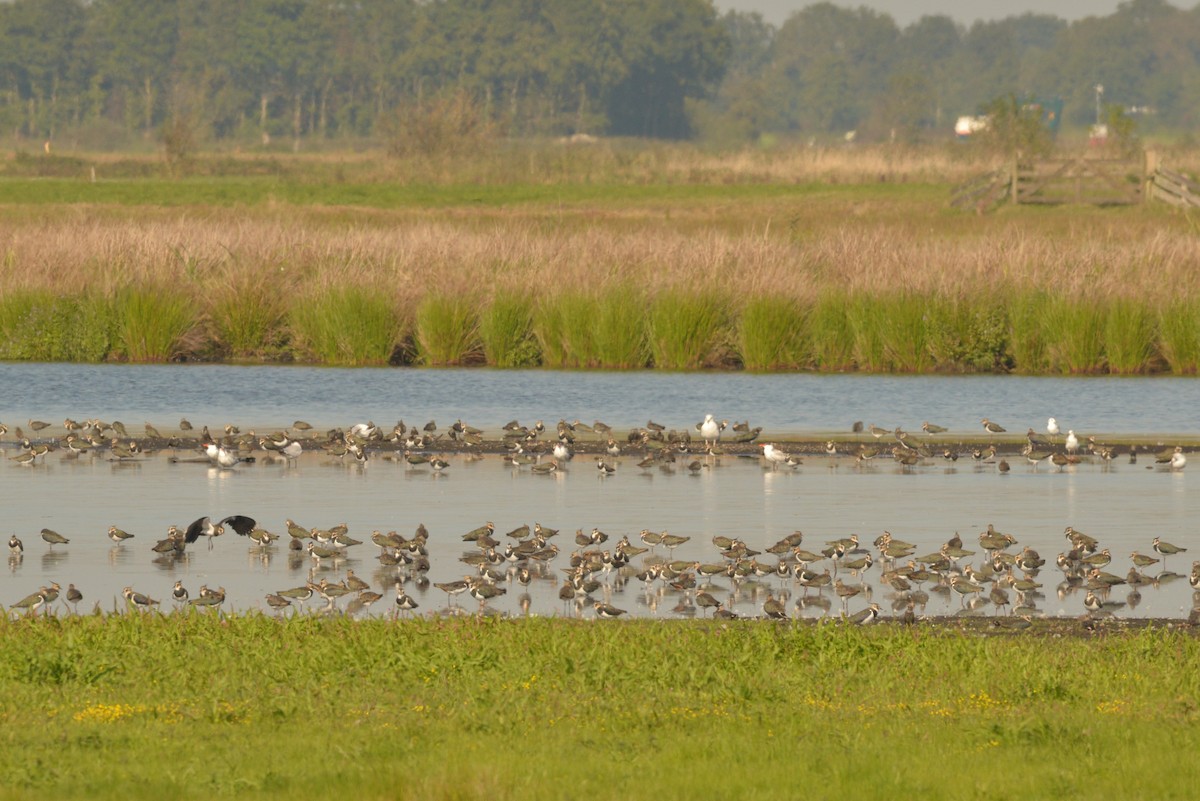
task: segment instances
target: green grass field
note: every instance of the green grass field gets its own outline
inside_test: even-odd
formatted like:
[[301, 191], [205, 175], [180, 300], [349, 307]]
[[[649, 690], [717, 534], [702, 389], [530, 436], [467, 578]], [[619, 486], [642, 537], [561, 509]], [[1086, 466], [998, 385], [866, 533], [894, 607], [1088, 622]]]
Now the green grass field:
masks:
[[301, 617], [283, 622], [257, 616], [91, 616], [0, 623], [0, 731], [7, 755], [0, 766], [5, 798], [291, 798], [344, 793], [359, 798], [525, 798], [737, 797], [770, 799], [905, 796], [928, 798], [1092, 798], [1099, 786], [1107, 797], [1190, 797], [1198, 775], [1188, 754], [1198, 745], [1200, 702], [1197, 641], [1189, 632], [1162, 629], [1064, 637], [1058, 629], [982, 634], [941, 627], [775, 625], [756, 621], [702, 622], [527, 620], [350, 620]]

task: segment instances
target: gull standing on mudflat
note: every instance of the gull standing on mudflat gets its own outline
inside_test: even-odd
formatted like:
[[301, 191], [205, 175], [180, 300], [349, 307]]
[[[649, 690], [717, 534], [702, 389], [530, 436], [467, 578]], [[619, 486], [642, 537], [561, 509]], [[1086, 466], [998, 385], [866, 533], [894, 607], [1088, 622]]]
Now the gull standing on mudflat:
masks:
[[788, 454], [779, 449], [772, 443], [764, 443], [759, 445], [763, 451], [763, 455], [772, 466], [772, 470], [776, 469], [779, 464], [786, 462], [789, 458]]

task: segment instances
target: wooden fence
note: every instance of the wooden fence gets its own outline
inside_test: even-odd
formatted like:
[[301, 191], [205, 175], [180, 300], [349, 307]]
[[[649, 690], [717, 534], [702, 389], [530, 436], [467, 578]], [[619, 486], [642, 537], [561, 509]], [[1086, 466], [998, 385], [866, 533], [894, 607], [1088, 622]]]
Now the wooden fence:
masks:
[[1057, 204], [1128, 205], [1154, 200], [1182, 207], [1200, 207], [1200, 183], [1159, 165], [1154, 151], [1147, 151], [1142, 159], [1124, 159], [1091, 155], [1054, 157], [1033, 161], [1018, 161], [975, 178], [955, 188], [950, 202], [954, 206], [983, 213], [1004, 203], [1053, 205]]

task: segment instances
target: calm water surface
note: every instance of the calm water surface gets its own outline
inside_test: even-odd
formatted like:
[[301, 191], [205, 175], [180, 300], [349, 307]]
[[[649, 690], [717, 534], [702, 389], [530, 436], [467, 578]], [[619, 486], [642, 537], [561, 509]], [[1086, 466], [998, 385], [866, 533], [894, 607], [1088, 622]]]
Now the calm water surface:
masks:
[[[407, 574], [380, 566], [369, 538], [373, 528], [410, 535], [420, 522], [429, 527], [432, 582], [455, 580], [468, 572], [460, 535], [490, 520], [500, 533], [537, 521], [563, 532], [555, 541], [563, 551], [527, 589], [515, 582], [490, 608], [508, 614], [580, 614], [580, 606], [560, 603], [557, 593], [577, 529], [600, 528], [615, 541], [647, 529], [690, 536], [669, 558], [719, 562], [713, 535], [738, 536], [758, 550], [799, 529], [809, 551], [855, 532], [866, 545], [885, 529], [931, 553], [956, 531], [976, 551], [978, 533], [990, 522], [1049, 559], [1036, 609], [1047, 615], [1078, 615], [1084, 593], [1064, 586], [1052, 560], [1067, 544], [1062, 532], [1067, 524], [1097, 537], [1114, 555], [1108, 571], [1125, 576], [1133, 549], [1149, 554], [1154, 536], [1200, 551], [1192, 531], [1200, 496], [1187, 490], [1194, 476], [1121, 463], [1035, 470], [1015, 461], [1012, 473], [1000, 476], [991, 464], [931, 462], [907, 473], [885, 460], [858, 469], [851, 461], [809, 457], [797, 471], [767, 471], [757, 459], [723, 457], [696, 474], [637, 469], [635, 455], [618, 458], [616, 475], [602, 479], [585, 456], [552, 477], [512, 470], [493, 455], [474, 462], [456, 455], [443, 476], [377, 455], [364, 468], [308, 451], [295, 467], [264, 459], [229, 470], [171, 462], [165, 452], [131, 464], [53, 453], [32, 468], [0, 460], [5, 496], [5, 532], [21, 536], [27, 549], [0, 578], [0, 603], [11, 604], [50, 581], [75, 583], [85, 594], [83, 609], [119, 607], [120, 588], [130, 585], [170, 606], [169, 591], [178, 578], [195, 594], [202, 583], [228, 589], [227, 610], [265, 608], [264, 594], [353, 570], [386, 596], [365, 614], [390, 613], [393, 583]], [[845, 431], [853, 419], [914, 429], [927, 419], [974, 435], [984, 415], [1016, 431], [1042, 426], [1050, 414], [1082, 433], [1200, 434], [1200, 380], [1162, 378], [1133, 380], [1000, 377], [910, 377], [384, 369], [376, 370], [208, 366], [106, 366], [1, 364], [0, 420], [15, 426], [35, 417], [56, 423], [47, 433], [60, 436], [63, 417], [123, 419], [133, 433], [145, 421], [170, 429], [182, 415], [217, 428], [228, 421], [271, 430], [303, 417], [318, 426], [436, 419], [444, 426], [457, 418], [493, 431], [509, 419], [601, 419], [618, 428], [644, 424], [649, 417], [674, 427], [690, 426], [707, 411], [783, 433]], [[286, 549], [286, 539], [265, 552], [231, 533], [207, 546], [197, 542], [181, 561], [156, 561], [150, 547], [172, 525], [237, 513], [250, 515], [271, 531], [283, 534], [285, 518], [322, 528], [344, 521], [364, 544], [351, 549], [347, 560], [327, 567]], [[1193, 606], [1189, 582], [1167, 574], [1157, 586], [1113, 591], [1116, 614], [1179, 617]], [[668, 617], [691, 613], [681, 593], [610, 577], [611, 587], [594, 595], [636, 615]], [[796, 610], [802, 591], [792, 583], [766, 577], [733, 585], [725, 578], [709, 591], [740, 614], [758, 615], [767, 592], [785, 595], [791, 614], [823, 615], [820, 603]], [[427, 613], [448, 610], [444, 592], [409, 581], [405, 587]], [[932, 592], [925, 613], [964, 612], [957, 594]], [[865, 575], [873, 599], [888, 609], [895, 596], [880, 584], [878, 564]], [[128, 544], [114, 547], [104, 535], [111, 524], [136, 534]], [[37, 534], [45, 526], [73, 540], [51, 550]], [[1166, 567], [1186, 575], [1191, 553], [1172, 558]], [[862, 596], [847, 603], [851, 613], [868, 603]], [[467, 597], [460, 608], [479, 608]]]
[[164, 428], [182, 416], [211, 425], [235, 422], [245, 427], [276, 428], [299, 418], [324, 427], [370, 419], [386, 427], [398, 420], [449, 423], [458, 417], [475, 426], [495, 429], [509, 420], [600, 419], [621, 429], [644, 424], [649, 417], [673, 427], [691, 425], [710, 412], [719, 418], [746, 419], [772, 433], [844, 432], [855, 421], [916, 430], [926, 419], [975, 436], [985, 416], [1016, 432], [1042, 428], [1050, 415], [1077, 432], [1144, 435], [1200, 433], [1200, 380], [1189, 378], [1061, 378], [1002, 376], [897, 376], [721, 373], [503, 371], [480, 369], [358, 369], [208, 365], [180, 366], [33, 364], [0, 364], [0, 422], [20, 423], [32, 417], [57, 422], [66, 417], [116, 419], [139, 426], [145, 420]]

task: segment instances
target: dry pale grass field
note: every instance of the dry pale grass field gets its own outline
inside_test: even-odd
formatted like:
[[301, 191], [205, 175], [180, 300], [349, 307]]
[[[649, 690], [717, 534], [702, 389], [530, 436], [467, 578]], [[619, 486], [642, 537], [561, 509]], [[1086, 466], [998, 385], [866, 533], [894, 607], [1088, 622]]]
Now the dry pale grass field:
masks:
[[946, 210], [924, 192], [909, 200], [903, 191], [865, 196], [847, 189], [735, 202], [685, 200], [676, 207], [658, 200], [615, 209], [600, 201], [485, 209], [330, 210], [321, 208], [167, 209], [55, 206], [34, 217], [0, 217], [0, 293], [32, 289], [110, 291], [128, 283], [149, 282], [201, 289], [251, 279], [281, 293], [352, 283], [409, 304], [430, 293], [456, 293], [485, 299], [499, 289], [533, 294], [633, 282], [650, 294], [663, 289], [704, 287], [734, 299], [763, 293], [807, 300], [827, 289], [957, 296], [1032, 288], [1077, 297], [1134, 297], [1161, 302], [1199, 289], [1200, 240], [1187, 216], [1163, 209], [1010, 209], [982, 218]]

